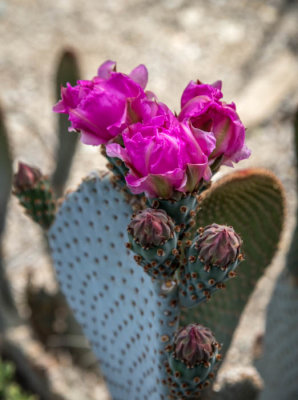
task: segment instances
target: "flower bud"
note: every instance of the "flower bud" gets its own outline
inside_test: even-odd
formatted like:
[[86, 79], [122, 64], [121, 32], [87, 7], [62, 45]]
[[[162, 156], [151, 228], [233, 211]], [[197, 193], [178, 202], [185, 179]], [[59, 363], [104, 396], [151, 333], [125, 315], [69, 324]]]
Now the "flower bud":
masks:
[[56, 201], [54, 197], [50, 182], [47, 177], [42, 175], [41, 171], [37, 168], [25, 164], [20, 162], [18, 166], [18, 171], [14, 177], [14, 189], [13, 193], [17, 196], [22, 206], [25, 208], [26, 212], [31, 218], [45, 229], [48, 229], [54, 221], [56, 212]]
[[175, 334], [171, 349], [169, 349], [169, 366], [168, 373], [170, 377], [169, 382], [171, 393], [175, 394], [177, 398], [197, 398], [202, 390], [206, 387], [214, 376], [212, 371], [221, 357], [219, 353], [220, 346], [216, 341], [211, 331], [207, 328], [199, 324], [191, 324], [182, 328]]
[[129, 231], [137, 243], [144, 247], [149, 248], [153, 246], [158, 246], [164, 243], [173, 237], [174, 230], [175, 226], [171, 218], [167, 214], [164, 210], [147, 208], [147, 209], [140, 211], [132, 220], [128, 226]]
[[38, 168], [32, 167], [24, 163], [20, 162], [18, 164], [18, 171], [14, 176], [14, 180], [13, 184], [16, 190], [21, 191], [25, 189], [33, 188], [38, 181], [39, 181], [42, 176], [41, 172]]
[[136, 262], [143, 267], [145, 272], [149, 275], [154, 278], [163, 280], [171, 278], [178, 266], [176, 259], [179, 253], [177, 249], [177, 234], [175, 230], [175, 226], [173, 221], [164, 210], [147, 208], [147, 209], [140, 211], [132, 217], [132, 220], [128, 226], [128, 235], [129, 241], [128, 245], [131, 250], [137, 254], [134, 257]]
[[181, 361], [191, 368], [200, 363], [208, 362], [214, 353], [216, 341], [211, 331], [207, 328], [202, 325], [198, 324], [191, 324], [185, 327], [184, 327], [177, 332], [175, 336], [174, 343], [174, 358]]
[[240, 248], [242, 244], [242, 241], [239, 235], [235, 232], [233, 228], [227, 226], [221, 225], [213, 224], [205, 227], [201, 232], [196, 244], [199, 254], [198, 252], [199, 259], [207, 265], [211, 265], [221, 267], [227, 266], [235, 262], [240, 253]]

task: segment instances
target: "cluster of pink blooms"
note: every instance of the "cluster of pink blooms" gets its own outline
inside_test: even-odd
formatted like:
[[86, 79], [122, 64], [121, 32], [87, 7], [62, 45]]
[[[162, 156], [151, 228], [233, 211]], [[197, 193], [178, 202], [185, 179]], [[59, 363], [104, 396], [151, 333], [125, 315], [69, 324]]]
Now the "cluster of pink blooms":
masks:
[[231, 166], [241, 160], [249, 157], [250, 153], [244, 142], [245, 138], [245, 128], [240, 120], [234, 103], [228, 104], [222, 101], [221, 81], [210, 85], [191, 81], [185, 89], [181, 98], [181, 111], [177, 116], [151, 92], [145, 90], [149, 73], [144, 65], [139, 65], [128, 75], [116, 71], [116, 62], [107, 61], [99, 67], [97, 76], [90, 80], [79, 80], [74, 88], [69, 84], [61, 90], [62, 99], [53, 107], [55, 112], [68, 114], [71, 125], [70, 130], [81, 131], [81, 142], [90, 145], [105, 144], [108, 157], [115, 157], [122, 160], [129, 170], [125, 178], [127, 185], [133, 194], [145, 193], [149, 197], [171, 197], [174, 191], [187, 193], [195, 190], [201, 182], [210, 180], [212, 175], [212, 166], [227, 165]]

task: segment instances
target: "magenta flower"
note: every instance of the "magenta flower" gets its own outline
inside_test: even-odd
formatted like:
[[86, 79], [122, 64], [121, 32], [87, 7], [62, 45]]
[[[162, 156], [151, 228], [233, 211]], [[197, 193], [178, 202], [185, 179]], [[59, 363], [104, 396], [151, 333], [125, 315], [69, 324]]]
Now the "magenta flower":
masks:
[[130, 126], [122, 133], [124, 147], [116, 143], [107, 144], [107, 156], [121, 158], [129, 169], [126, 179], [127, 184], [131, 191], [136, 194], [145, 192], [148, 197], [154, 197], [171, 198], [174, 191], [189, 192], [195, 190], [201, 180], [210, 180], [211, 172], [208, 163], [208, 157], [216, 145], [213, 135], [207, 134], [203, 138], [200, 131], [191, 130], [187, 124], [180, 124], [169, 110], [167, 114], [156, 117], [155, 121], [145, 124], [138, 123]]
[[54, 111], [60, 113], [67, 113], [71, 122], [70, 130], [76, 130], [81, 131], [81, 141], [86, 144], [97, 145], [108, 142], [116, 136], [121, 133], [123, 129], [132, 123], [148, 119], [154, 112], [155, 102], [152, 98], [151, 93], [147, 95], [144, 91], [148, 78], [148, 73], [145, 65], [140, 65], [133, 70], [129, 76], [119, 73], [115, 71], [115, 62], [111, 61], [107, 61], [99, 67], [97, 76], [90, 81], [86, 80], [78, 81], [76, 86], [73, 87], [69, 84], [61, 89], [61, 95], [62, 99], [54, 106]]
[[227, 104], [219, 100], [222, 98], [221, 85], [220, 80], [211, 85], [203, 84], [199, 81], [195, 82], [191, 81], [182, 94], [181, 103], [181, 111], [179, 115], [179, 121], [188, 122], [191, 129], [200, 130], [202, 135], [209, 133], [213, 134], [216, 139], [216, 145], [209, 158], [210, 166], [217, 160], [222, 164], [232, 166], [234, 162], [238, 162], [250, 156], [250, 151], [246, 146], [244, 142], [245, 138], [245, 129], [236, 111], [235, 103]]

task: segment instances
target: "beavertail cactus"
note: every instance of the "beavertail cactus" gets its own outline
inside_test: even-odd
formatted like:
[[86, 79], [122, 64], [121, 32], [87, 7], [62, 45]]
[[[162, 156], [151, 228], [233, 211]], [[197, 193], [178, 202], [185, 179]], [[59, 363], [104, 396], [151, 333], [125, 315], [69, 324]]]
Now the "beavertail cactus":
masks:
[[170, 377], [169, 382], [171, 389], [171, 394], [177, 396], [172, 398], [180, 398], [184, 399], [192, 398], [199, 394], [201, 390], [209, 384], [208, 377], [210, 380], [213, 376], [212, 371], [216, 363], [220, 358], [219, 352], [220, 346], [216, 341], [211, 331], [207, 328], [199, 324], [191, 324], [182, 328], [175, 334], [171, 351], [169, 357], [169, 366], [168, 370]]
[[14, 194], [19, 198], [20, 202], [26, 210], [27, 214], [31, 216], [34, 221], [41, 225], [44, 229], [48, 229], [55, 219], [56, 203], [48, 178], [43, 176], [41, 172], [38, 168], [32, 167], [23, 163], [19, 163], [18, 171], [14, 177]]
[[[207, 205], [217, 201], [217, 192], [212, 191], [211, 176], [223, 164], [230, 165], [248, 157], [250, 153], [244, 142], [245, 130], [236, 112], [235, 105], [221, 102], [221, 84], [190, 83], [184, 92], [181, 101], [182, 112], [177, 116], [151, 92], [144, 92], [147, 81], [147, 69], [141, 65], [127, 75], [117, 72], [114, 61], [108, 61], [99, 67], [97, 77], [62, 89], [62, 100], [55, 106], [54, 111], [69, 115], [72, 129], [81, 130], [81, 141], [86, 144], [97, 145], [102, 144], [102, 151], [116, 177], [100, 179], [97, 175], [87, 178], [74, 193], [68, 194], [56, 215], [44, 226], [49, 229], [49, 241], [59, 282], [98, 359], [114, 400], [140, 400], [193, 399], [199, 395], [213, 376], [212, 370], [220, 359], [219, 346], [210, 329], [201, 325], [200, 313], [191, 312], [190, 307], [210, 298], [212, 292], [224, 287], [224, 282], [235, 275], [234, 270], [242, 259], [241, 248], [242, 241], [232, 228], [217, 224], [228, 223], [237, 211], [239, 216], [234, 220], [237, 232], [247, 214], [233, 208], [233, 200], [227, 213], [217, 214], [218, 204], [210, 214]], [[270, 215], [270, 222], [279, 233], [282, 220], [280, 196], [281, 190], [273, 178], [263, 180], [265, 173], [258, 172], [257, 192]], [[250, 279], [245, 279], [253, 270], [258, 277], [272, 256], [278, 239], [278, 234], [270, 243], [265, 260], [262, 253], [258, 254], [258, 263], [245, 266], [241, 290], [247, 300], [252, 288]], [[229, 189], [241, 203], [240, 209], [259, 210], [259, 204], [249, 205], [254, 196], [243, 196], [243, 186], [239, 190], [237, 182]], [[220, 302], [216, 311], [205, 316], [206, 326], [218, 323], [224, 305]], [[251, 235], [259, 239], [260, 228], [251, 217], [244, 225]], [[266, 187], [274, 188], [274, 196], [267, 200]], [[256, 182], [248, 175], [245, 189]], [[225, 329], [215, 333], [221, 342]], [[199, 221], [210, 217], [211, 221], [202, 225]], [[206, 226], [197, 236], [197, 226]], [[15, 191], [19, 197], [23, 195], [25, 189]], [[43, 182], [41, 177], [37, 177], [36, 187]], [[140, 210], [130, 218], [132, 208]], [[129, 244], [125, 236], [127, 228]], [[227, 204], [220, 199], [219, 205]], [[236, 310], [236, 319], [241, 311]]]

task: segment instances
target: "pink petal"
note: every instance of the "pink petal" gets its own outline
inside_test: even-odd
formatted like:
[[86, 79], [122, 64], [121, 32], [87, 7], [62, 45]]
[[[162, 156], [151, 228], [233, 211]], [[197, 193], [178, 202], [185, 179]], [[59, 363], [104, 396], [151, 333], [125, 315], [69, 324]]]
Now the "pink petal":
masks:
[[134, 69], [133, 69], [129, 75], [130, 78], [140, 85], [143, 90], [146, 86], [148, 81], [148, 71], [145, 65], [141, 64]]
[[126, 177], [126, 182], [133, 194], [139, 194], [145, 192], [147, 196], [152, 198], [157, 197], [170, 198], [174, 190], [180, 187], [185, 177], [185, 172], [181, 169], [178, 168], [163, 174], [150, 174], [144, 177], [138, 177], [130, 172]]
[[106, 152], [109, 157], [115, 157], [120, 159], [124, 161], [127, 161], [127, 155], [126, 151], [120, 144], [116, 143], [111, 143], [106, 145]]
[[106, 142], [103, 140], [99, 137], [89, 132], [85, 131], [81, 131], [81, 135], [80, 139], [82, 143], [89, 145], [97, 146]]
[[105, 80], [109, 79], [111, 75], [111, 74], [116, 67], [116, 62], [115, 62], [111, 60], [107, 60], [98, 68], [97, 72], [97, 76]]
[[219, 80], [210, 85], [212, 86], [220, 91], [222, 90], [222, 82], [223, 81]]

